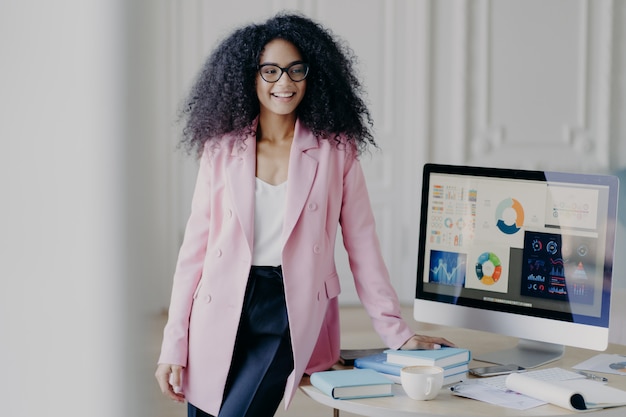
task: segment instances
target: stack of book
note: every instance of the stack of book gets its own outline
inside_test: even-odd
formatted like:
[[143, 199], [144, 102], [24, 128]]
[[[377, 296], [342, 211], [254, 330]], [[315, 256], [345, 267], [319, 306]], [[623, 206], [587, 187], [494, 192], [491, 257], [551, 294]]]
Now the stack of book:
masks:
[[443, 384], [447, 385], [460, 382], [467, 379], [469, 364], [471, 357], [471, 352], [467, 349], [459, 348], [446, 347], [436, 350], [393, 350], [389, 349], [377, 354], [361, 357], [354, 360], [354, 368], [365, 369], [372, 369], [383, 374], [391, 380], [400, 384], [400, 370], [404, 367], [417, 365], [438, 366], [444, 369], [444, 380]]

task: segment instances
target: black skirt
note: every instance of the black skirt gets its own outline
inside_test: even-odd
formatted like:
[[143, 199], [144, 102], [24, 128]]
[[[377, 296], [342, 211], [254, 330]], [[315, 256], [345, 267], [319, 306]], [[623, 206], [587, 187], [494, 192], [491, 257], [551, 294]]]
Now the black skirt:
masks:
[[[218, 417], [270, 417], [274, 415], [282, 399], [287, 379], [293, 369], [293, 358], [281, 267], [253, 266], [250, 272], [236, 340], [234, 353], [224, 393], [224, 398]], [[189, 403], [188, 408], [188, 417], [203, 417], [209, 416]]]

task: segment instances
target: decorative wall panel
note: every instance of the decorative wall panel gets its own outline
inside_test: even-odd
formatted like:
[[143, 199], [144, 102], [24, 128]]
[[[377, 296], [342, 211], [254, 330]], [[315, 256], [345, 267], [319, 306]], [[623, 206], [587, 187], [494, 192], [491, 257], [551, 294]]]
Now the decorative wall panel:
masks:
[[613, 22], [611, 1], [565, 0], [538, 1], [516, 0], [502, 1], [480, 0], [454, 2], [450, 11], [452, 17], [452, 69], [449, 81], [452, 95], [450, 141], [455, 152], [435, 157], [458, 163], [540, 169], [591, 171], [609, 170], [611, 101]]

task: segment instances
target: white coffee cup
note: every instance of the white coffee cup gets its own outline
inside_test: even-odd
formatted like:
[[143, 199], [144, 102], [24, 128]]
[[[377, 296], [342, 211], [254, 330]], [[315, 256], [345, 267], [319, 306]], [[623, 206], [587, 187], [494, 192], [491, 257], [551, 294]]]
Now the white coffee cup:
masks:
[[435, 398], [438, 394], [443, 384], [443, 375], [444, 371], [441, 367], [433, 366], [409, 366], [401, 369], [401, 383], [404, 390], [409, 397], [416, 400], [430, 400]]

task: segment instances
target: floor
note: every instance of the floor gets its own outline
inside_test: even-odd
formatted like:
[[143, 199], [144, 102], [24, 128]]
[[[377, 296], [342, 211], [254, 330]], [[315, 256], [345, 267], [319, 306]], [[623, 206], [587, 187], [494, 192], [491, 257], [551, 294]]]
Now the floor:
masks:
[[[165, 322], [165, 316], [156, 316], [151, 319], [149, 331], [150, 338], [149, 347], [149, 353], [146, 358], [150, 358], [151, 362], [144, 367], [146, 376], [145, 382], [148, 389], [142, 394], [151, 404], [151, 409], [155, 411], [150, 417], [186, 417], [186, 406], [174, 402], [161, 395], [153, 376], [154, 368], [160, 345], [162, 328]], [[341, 309], [342, 343], [342, 348], [382, 347], [382, 343], [372, 327], [368, 317], [362, 307], [350, 307]], [[333, 416], [332, 410], [315, 402], [302, 393], [298, 391], [288, 410], [284, 410], [282, 403], [275, 417], [314, 417]], [[408, 321], [412, 321], [410, 308], [403, 308], [403, 315]], [[342, 412], [340, 417], [356, 417], [355, 414]]]

